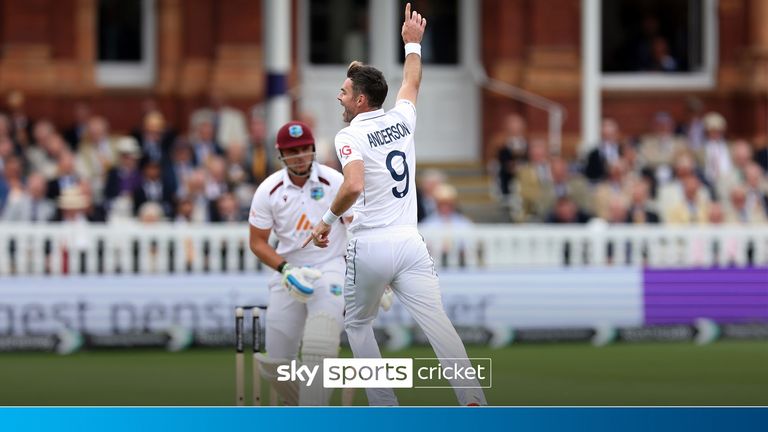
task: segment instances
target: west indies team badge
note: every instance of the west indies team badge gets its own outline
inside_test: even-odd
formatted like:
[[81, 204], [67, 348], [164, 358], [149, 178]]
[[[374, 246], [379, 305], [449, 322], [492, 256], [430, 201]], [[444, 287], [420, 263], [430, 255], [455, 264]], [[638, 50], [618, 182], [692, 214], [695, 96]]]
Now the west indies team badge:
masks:
[[313, 187], [310, 191], [311, 198], [315, 200], [319, 200], [323, 198], [324, 196], [324, 192], [323, 187], [319, 186], [317, 187]]

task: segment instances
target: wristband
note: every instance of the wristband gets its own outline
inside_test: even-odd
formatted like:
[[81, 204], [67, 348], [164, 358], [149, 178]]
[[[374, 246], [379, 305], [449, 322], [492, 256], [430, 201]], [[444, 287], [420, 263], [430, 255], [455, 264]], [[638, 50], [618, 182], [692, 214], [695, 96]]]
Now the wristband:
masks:
[[277, 271], [282, 274], [283, 271], [286, 265], [288, 264], [287, 261], [284, 261], [280, 263], [276, 268]]
[[331, 225], [339, 219], [339, 216], [335, 215], [329, 208], [322, 218], [323, 222], [330, 226]]
[[421, 45], [418, 43], [406, 43], [405, 46], [405, 56], [406, 58], [409, 54], [414, 53], [421, 57]]

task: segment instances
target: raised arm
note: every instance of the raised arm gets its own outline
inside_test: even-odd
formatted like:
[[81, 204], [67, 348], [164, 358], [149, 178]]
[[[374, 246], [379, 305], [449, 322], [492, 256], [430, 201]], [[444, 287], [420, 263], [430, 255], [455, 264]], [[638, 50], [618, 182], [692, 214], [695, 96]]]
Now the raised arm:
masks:
[[422, 76], [421, 49], [420, 44], [422, 40], [426, 26], [426, 19], [415, 11], [411, 12], [411, 4], [407, 3], [405, 9], [405, 15], [401, 33], [406, 50], [406, 54], [404, 62], [403, 81], [397, 96], [397, 100], [406, 99], [415, 104], [417, 99], [419, 89]]

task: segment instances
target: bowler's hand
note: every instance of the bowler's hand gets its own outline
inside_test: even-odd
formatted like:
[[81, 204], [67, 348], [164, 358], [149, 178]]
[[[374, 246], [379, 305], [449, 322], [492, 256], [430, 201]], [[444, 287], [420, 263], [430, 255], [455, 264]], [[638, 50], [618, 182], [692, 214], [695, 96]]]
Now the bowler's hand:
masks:
[[407, 2], [405, 9], [405, 15], [401, 33], [402, 37], [404, 43], [421, 43], [427, 23], [425, 18], [415, 11], [411, 12], [411, 4]]
[[302, 246], [302, 248], [306, 247], [311, 240], [317, 247], [323, 248], [327, 247], [329, 243], [329, 234], [332, 226], [326, 224], [324, 221], [320, 220], [315, 226], [310, 236], [305, 241]]

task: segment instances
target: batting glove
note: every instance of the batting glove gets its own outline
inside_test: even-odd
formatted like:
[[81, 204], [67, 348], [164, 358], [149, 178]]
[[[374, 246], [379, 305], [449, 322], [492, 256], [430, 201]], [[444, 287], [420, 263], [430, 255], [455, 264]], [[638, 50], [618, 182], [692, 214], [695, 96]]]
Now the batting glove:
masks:
[[300, 302], [305, 303], [314, 294], [313, 283], [323, 275], [319, 270], [306, 267], [296, 267], [286, 263], [282, 271], [282, 284], [288, 291], [290, 295]]

